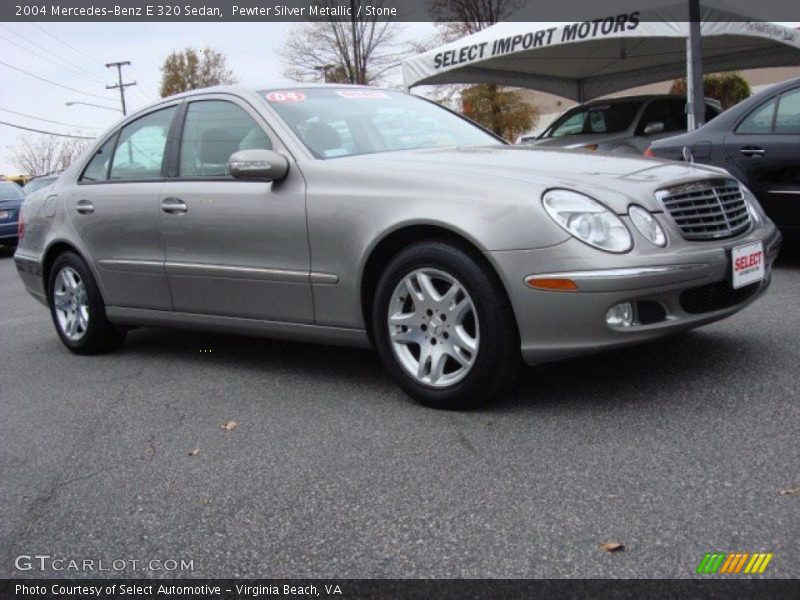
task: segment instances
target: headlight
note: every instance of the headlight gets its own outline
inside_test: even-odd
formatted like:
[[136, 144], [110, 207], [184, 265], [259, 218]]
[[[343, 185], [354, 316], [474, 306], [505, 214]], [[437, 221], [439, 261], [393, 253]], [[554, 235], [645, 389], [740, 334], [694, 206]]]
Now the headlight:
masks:
[[634, 225], [640, 233], [654, 245], [662, 247], [666, 245], [666, 234], [658, 222], [648, 211], [637, 205], [632, 205], [629, 209], [629, 216]]
[[554, 189], [546, 192], [543, 196], [543, 204], [550, 217], [560, 226], [576, 238], [592, 246], [609, 252], [622, 253], [632, 249], [632, 237], [622, 221], [612, 212], [594, 199], [580, 193], [562, 189]]

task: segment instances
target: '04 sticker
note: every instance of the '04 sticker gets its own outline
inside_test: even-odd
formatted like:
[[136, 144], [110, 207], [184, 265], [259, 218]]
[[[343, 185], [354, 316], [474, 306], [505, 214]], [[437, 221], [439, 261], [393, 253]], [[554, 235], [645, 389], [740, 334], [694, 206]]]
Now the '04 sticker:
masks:
[[306, 100], [306, 96], [302, 92], [292, 91], [277, 91], [275, 92], [271, 92], [265, 96], [269, 102], [276, 103], [297, 103]]

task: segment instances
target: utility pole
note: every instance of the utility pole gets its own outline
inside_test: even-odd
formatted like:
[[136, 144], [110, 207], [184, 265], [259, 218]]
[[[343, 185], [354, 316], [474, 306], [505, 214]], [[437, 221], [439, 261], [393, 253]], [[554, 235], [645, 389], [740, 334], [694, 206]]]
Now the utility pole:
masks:
[[691, 131], [701, 126], [705, 120], [705, 105], [703, 71], [703, 57], [699, 0], [689, 0], [689, 35], [686, 41], [687, 57], [687, 120], [688, 130]]
[[108, 68], [116, 67], [118, 72], [118, 85], [107, 85], [105, 89], [119, 89], [120, 93], [121, 103], [123, 115], [127, 114], [126, 110], [125, 95], [125, 88], [131, 86], [136, 85], [136, 81], [127, 83], [123, 83], [122, 79], [121, 70], [122, 66], [130, 66], [130, 61], [122, 61], [118, 62], [112, 62], [105, 65]]

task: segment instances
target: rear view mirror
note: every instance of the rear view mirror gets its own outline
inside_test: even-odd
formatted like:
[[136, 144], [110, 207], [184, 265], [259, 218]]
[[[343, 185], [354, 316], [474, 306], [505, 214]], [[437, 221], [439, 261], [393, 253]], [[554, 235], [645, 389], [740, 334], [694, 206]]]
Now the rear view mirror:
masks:
[[279, 181], [286, 177], [289, 167], [287, 158], [271, 150], [259, 149], [250, 149], [236, 152], [230, 156], [228, 164], [230, 175], [238, 179], [256, 179], [272, 181]]
[[663, 122], [650, 122], [645, 126], [644, 131], [644, 135], [650, 135], [664, 132], [665, 126]]

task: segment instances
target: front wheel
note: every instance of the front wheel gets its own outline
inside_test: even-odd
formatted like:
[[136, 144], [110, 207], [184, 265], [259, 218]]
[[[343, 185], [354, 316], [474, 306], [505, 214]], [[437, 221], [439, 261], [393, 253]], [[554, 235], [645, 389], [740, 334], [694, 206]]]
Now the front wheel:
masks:
[[56, 259], [50, 272], [48, 298], [52, 319], [59, 337], [66, 347], [77, 354], [94, 354], [106, 352], [116, 349], [124, 341], [125, 332], [117, 329], [107, 320], [104, 304], [98, 287], [90, 270], [81, 257], [71, 252], [65, 252]]
[[455, 409], [466, 408], [486, 402], [497, 396], [511, 380], [519, 362], [519, 342], [512, 310], [498, 277], [483, 260], [456, 246], [440, 242], [428, 242], [415, 245], [399, 253], [390, 263], [378, 285], [372, 318], [374, 339], [384, 364], [405, 391], [420, 402], [430, 407]]

